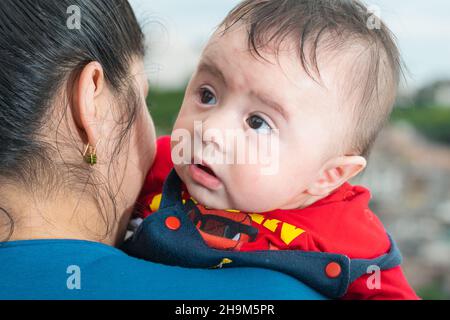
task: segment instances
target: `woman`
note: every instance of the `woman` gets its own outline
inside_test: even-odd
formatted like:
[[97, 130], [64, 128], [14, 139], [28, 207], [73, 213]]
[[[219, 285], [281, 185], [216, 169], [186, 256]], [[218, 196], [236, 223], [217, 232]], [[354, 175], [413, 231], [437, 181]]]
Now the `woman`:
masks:
[[[195, 270], [160, 265], [133, 258], [115, 248], [121, 244], [131, 212], [155, 154], [155, 130], [145, 103], [148, 87], [143, 68], [144, 44], [143, 35], [130, 6], [125, 0], [96, 1], [92, 0], [1, 0], [0, 8], [0, 238], [0, 298], [79, 299], [228, 299], [285, 299], [318, 298], [317, 294], [290, 277], [272, 271], [257, 269]], [[70, 26], [68, 12], [80, 13], [79, 28]]]

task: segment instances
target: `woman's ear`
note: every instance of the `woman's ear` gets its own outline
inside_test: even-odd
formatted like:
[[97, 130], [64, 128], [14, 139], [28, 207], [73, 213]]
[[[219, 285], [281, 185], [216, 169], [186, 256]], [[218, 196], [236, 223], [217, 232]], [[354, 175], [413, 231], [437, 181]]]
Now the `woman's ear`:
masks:
[[95, 147], [100, 137], [101, 133], [99, 129], [101, 125], [101, 119], [103, 119], [103, 110], [99, 109], [105, 104], [101, 102], [105, 97], [104, 89], [105, 85], [104, 71], [99, 62], [92, 62], [84, 67], [78, 79], [76, 80], [72, 99], [72, 112], [77, 126], [83, 135], [86, 142]]
[[361, 156], [344, 156], [335, 158], [327, 162], [321, 170], [317, 179], [308, 189], [307, 193], [314, 196], [323, 196], [327, 195], [358, 174], [365, 169], [367, 162], [365, 158]]

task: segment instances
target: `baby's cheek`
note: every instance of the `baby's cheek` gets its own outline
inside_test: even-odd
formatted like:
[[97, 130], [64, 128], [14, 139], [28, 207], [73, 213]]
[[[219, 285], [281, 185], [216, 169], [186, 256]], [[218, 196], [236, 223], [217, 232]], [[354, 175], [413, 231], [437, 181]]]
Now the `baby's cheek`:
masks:
[[283, 185], [278, 174], [270, 175], [264, 175], [261, 167], [254, 165], [239, 165], [234, 167], [231, 174], [233, 183], [230, 191], [231, 197], [236, 207], [243, 211], [250, 212], [264, 212], [274, 209], [282, 203], [283, 190]]

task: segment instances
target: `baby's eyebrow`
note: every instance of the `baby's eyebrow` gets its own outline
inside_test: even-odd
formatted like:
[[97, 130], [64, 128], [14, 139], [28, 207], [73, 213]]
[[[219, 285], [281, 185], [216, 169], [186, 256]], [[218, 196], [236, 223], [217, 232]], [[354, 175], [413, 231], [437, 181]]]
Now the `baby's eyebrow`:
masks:
[[[210, 59], [204, 58], [200, 63], [198, 67], [198, 72], [205, 72], [217, 77], [218, 79], [226, 85], [227, 83], [226, 78], [224, 74], [218, 66], [212, 61]], [[251, 94], [253, 96], [262, 103], [269, 107], [280, 114], [287, 122], [289, 119], [289, 115], [285, 108], [277, 102], [271, 98], [263, 94], [259, 94], [252, 91]]]
[[219, 67], [217, 65], [210, 61], [205, 59], [206, 60], [201, 61], [199, 66], [198, 69], [199, 72], [205, 72], [217, 77], [225, 84], [226, 84], [226, 79], [223, 73]]
[[289, 119], [289, 114], [284, 107], [274, 100], [267, 96], [253, 92], [252, 91], [252, 95], [261, 102], [280, 114], [287, 122]]

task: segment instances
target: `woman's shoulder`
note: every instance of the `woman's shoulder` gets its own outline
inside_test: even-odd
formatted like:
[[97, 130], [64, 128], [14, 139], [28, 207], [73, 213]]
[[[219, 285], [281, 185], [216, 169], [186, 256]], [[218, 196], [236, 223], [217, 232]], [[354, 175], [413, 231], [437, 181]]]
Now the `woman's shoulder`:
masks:
[[238, 268], [216, 270], [188, 269], [157, 264], [130, 257], [118, 249], [94, 242], [71, 240], [34, 240], [4, 243], [0, 244], [0, 260], [6, 263], [0, 264], [0, 299], [175, 299], [321, 299], [320, 295], [296, 280], [284, 274], [264, 269]]

